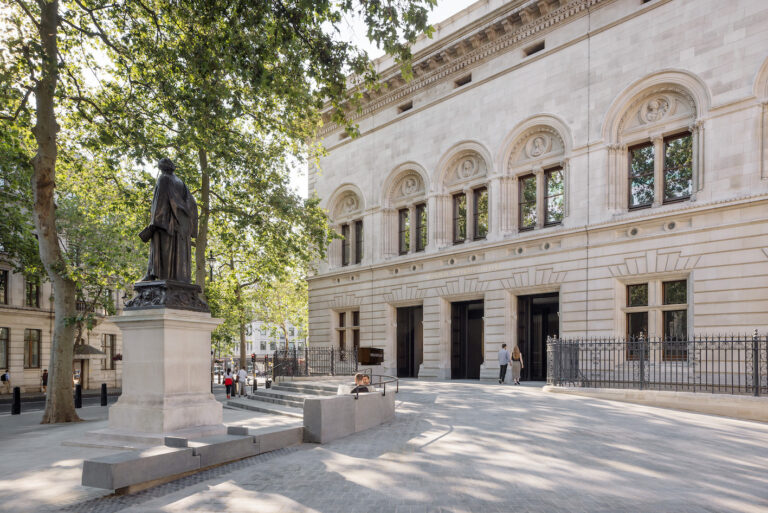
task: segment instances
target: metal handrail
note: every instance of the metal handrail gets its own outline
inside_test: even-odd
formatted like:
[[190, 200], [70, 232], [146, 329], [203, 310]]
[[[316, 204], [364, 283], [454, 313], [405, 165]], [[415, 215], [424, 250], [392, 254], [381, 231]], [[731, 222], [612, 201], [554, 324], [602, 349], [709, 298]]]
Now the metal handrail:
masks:
[[[386, 396], [386, 384], [395, 382], [396, 386], [396, 392], [394, 393], [399, 393], [399, 378], [394, 376], [386, 375], [372, 374], [372, 369], [365, 369], [370, 371], [371, 378], [371, 382], [370, 386], [380, 386], [382, 389], [382, 396]], [[359, 397], [359, 390], [356, 389], [360, 387], [356, 384], [355, 397], [356, 401]], [[377, 378], [375, 377], [379, 378], [378, 383], [375, 383], [373, 378]], [[383, 378], [387, 378], [386, 380]]]

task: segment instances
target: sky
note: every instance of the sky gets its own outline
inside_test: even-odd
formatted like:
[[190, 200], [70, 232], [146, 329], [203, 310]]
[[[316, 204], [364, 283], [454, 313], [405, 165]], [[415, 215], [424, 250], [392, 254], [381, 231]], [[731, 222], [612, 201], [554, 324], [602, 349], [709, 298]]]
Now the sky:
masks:
[[[365, 26], [362, 20], [354, 18], [347, 18], [341, 27], [341, 38], [350, 42], [366, 50], [372, 60], [379, 57], [385, 53], [367, 40]], [[437, 5], [431, 12], [429, 16], [429, 24], [436, 24], [450, 17], [475, 2], [475, 0], [438, 0]], [[297, 165], [291, 174], [291, 185], [301, 196], [306, 198], [308, 194], [307, 179], [307, 169], [306, 165], [301, 166]]]

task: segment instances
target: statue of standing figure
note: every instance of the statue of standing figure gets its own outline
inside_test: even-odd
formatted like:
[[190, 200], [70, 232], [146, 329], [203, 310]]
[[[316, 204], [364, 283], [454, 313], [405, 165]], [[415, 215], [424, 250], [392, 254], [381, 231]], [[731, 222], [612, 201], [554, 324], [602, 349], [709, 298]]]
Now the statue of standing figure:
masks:
[[191, 253], [192, 239], [197, 237], [198, 214], [196, 201], [182, 180], [174, 174], [175, 166], [169, 158], [163, 158], [158, 165], [161, 172], [157, 179], [151, 209], [150, 223], [139, 235], [142, 241], [151, 243], [146, 275], [140, 282], [134, 284], [135, 296], [125, 303], [126, 310], [133, 310], [153, 308], [169, 308], [208, 312], [208, 305], [200, 296], [202, 287], [191, 283]]
[[157, 179], [151, 209], [151, 222], [139, 235], [143, 242], [151, 242], [147, 272], [142, 281], [169, 280], [191, 283], [191, 240], [197, 236], [198, 213], [195, 200], [182, 180], [174, 174], [175, 166], [169, 158], [163, 158], [158, 165], [161, 172]]

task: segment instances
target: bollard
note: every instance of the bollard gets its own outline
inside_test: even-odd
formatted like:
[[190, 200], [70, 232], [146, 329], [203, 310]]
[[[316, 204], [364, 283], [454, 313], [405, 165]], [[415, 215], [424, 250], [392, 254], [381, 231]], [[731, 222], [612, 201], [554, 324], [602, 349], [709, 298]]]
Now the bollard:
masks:
[[106, 383], [102, 383], [101, 388], [101, 406], [107, 406], [107, 385]]
[[75, 408], [82, 408], [82, 386], [78, 383], [75, 387], [75, 396], [74, 398]]
[[17, 415], [21, 413], [20, 387], [13, 387], [13, 396], [11, 412], [12, 415]]
[[253, 386], [252, 390], [254, 394], [258, 389], [258, 382], [256, 376], [254, 376], [253, 382]]
[[268, 389], [272, 388], [271, 387], [271, 381], [268, 377], [265, 382], [265, 387]]

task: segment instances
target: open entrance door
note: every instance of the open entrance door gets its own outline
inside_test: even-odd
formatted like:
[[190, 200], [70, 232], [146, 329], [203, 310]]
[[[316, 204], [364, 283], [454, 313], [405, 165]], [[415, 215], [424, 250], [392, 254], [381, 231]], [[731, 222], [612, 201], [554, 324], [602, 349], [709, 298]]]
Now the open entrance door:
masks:
[[483, 362], [483, 329], [484, 301], [477, 301], [457, 302], [451, 304], [451, 379], [480, 379], [480, 367]]
[[423, 359], [423, 337], [422, 324], [423, 310], [422, 306], [397, 308], [397, 377], [418, 377], [418, 371]]
[[524, 367], [520, 375], [523, 380], [538, 381], [545, 381], [547, 376], [546, 357], [546, 338], [559, 336], [559, 293], [554, 293], [536, 295], [518, 296], [518, 346], [523, 355]]

